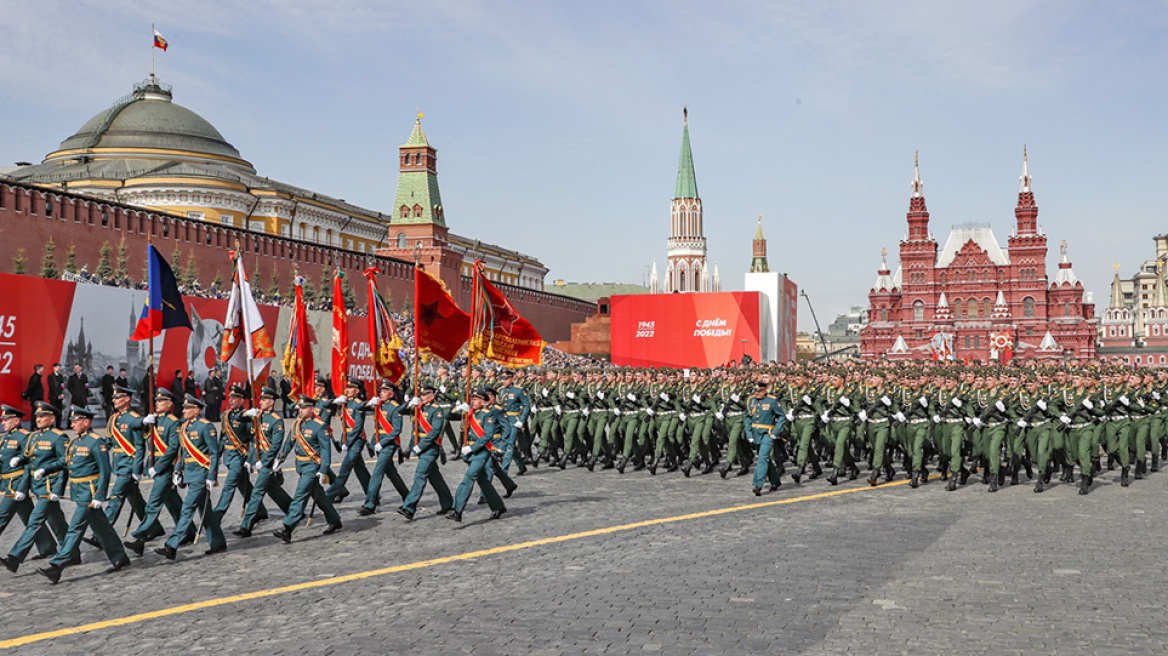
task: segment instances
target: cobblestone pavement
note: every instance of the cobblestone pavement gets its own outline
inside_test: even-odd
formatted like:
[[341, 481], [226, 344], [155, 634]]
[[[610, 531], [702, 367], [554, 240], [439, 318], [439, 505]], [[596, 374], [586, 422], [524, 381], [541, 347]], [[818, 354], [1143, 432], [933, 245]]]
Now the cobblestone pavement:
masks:
[[[1104, 472], [1091, 496], [1079, 497], [1073, 486], [1058, 485], [1038, 496], [1026, 484], [990, 494], [978, 483], [949, 494], [936, 481], [918, 490], [897, 484], [871, 489], [860, 480], [831, 488], [823, 479], [783, 487], [759, 500], [749, 494], [749, 478], [662, 475], [538, 468], [523, 477], [502, 521], [489, 521], [486, 506], [470, 505], [461, 525], [435, 516], [436, 498], [428, 491], [413, 524], [387, 511], [358, 518], [354, 496], [341, 506], [344, 530], [324, 537], [322, 521], [298, 530], [290, 546], [269, 535], [277, 522], [265, 521], [247, 541], [230, 536], [227, 554], [203, 557], [203, 547], [184, 547], [173, 564], [149, 552], [124, 573], [106, 575], [103, 555], [86, 547], [83, 566], [68, 569], [60, 585], [50, 586], [28, 561], [16, 576], [0, 571], [0, 595], [5, 608], [0, 640], [291, 585], [619, 525], [847, 489], [858, 491], [603, 533], [232, 603], [44, 640], [12, 649], [19, 654], [153, 654], [210, 652], [304, 654], [839, 654], [1106, 654], [1163, 653], [1168, 631], [1163, 592], [1168, 532], [1168, 474], [1159, 474], [1123, 490], [1116, 472]], [[453, 488], [465, 465], [455, 461], [442, 469]], [[0, 539], [5, 551], [20, 532], [15, 524]], [[237, 505], [224, 522], [228, 531], [238, 523]]]

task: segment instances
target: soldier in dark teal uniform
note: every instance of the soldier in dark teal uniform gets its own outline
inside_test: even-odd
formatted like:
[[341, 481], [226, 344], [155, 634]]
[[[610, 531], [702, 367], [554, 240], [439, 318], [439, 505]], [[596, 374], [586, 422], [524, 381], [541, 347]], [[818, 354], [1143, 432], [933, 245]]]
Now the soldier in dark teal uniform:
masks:
[[[0, 534], [7, 527], [14, 514], [27, 524], [34, 505], [28, 498], [29, 484], [27, 470], [24, 464], [24, 454], [31, 433], [20, 426], [24, 412], [10, 405], [2, 405], [0, 409]], [[57, 552], [57, 544], [45, 526], [35, 535], [35, 543], [39, 553], [34, 559], [50, 557]]]
[[759, 381], [756, 385], [755, 397], [748, 401], [747, 407], [749, 427], [747, 433], [749, 442], [759, 445], [759, 455], [753, 479], [752, 493], [756, 496], [760, 496], [764, 484], [769, 480], [772, 492], [781, 485], [779, 470], [772, 460], [774, 445], [784, 424], [785, 416], [776, 399], [767, 395], [768, 387], [767, 383]]
[[380, 503], [380, 490], [384, 478], [388, 478], [403, 501], [409, 492], [393, 461], [401, 447], [400, 440], [403, 424], [401, 414], [406, 406], [396, 400], [397, 390], [388, 380], [383, 380], [380, 385], [379, 396], [369, 401], [368, 406], [374, 410], [374, 451], [377, 456], [377, 461], [372, 472], [364, 503], [357, 513], [362, 516], [373, 514]]
[[69, 480], [70, 498], [76, 507], [60, 550], [49, 562], [48, 567], [36, 569], [54, 584], [59, 581], [62, 570], [72, 562], [80, 560], [80, 542], [86, 530], [90, 527], [112, 565], [107, 572], [116, 572], [128, 567], [131, 563], [114, 529], [102, 509], [105, 504], [111, 470], [106, 442], [91, 431], [93, 412], [75, 405], [72, 409], [71, 418], [72, 429], [77, 435], [67, 445], [65, 466], [63, 470]]
[[131, 397], [123, 392], [112, 399], [116, 412], [108, 421], [105, 440], [112, 457], [112, 487], [109, 491], [109, 499], [105, 511], [111, 525], [116, 523], [125, 500], [129, 500], [132, 513], [141, 518], [145, 516], [146, 503], [138, 487], [145, 469], [144, 463], [146, 454], [143, 417], [131, 408]]
[[342, 420], [341, 455], [342, 459], [336, 478], [324, 493], [336, 503], [341, 503], [349, 494], [346, 484], [351, 473], [355, 473], [362, 490], [367, 493], [370, 481], [370, 474], [364, 462], [367, 440], [364, 429], [365, 415], [368, 410], [366, 402], [361, 401], [358, 396], [361, 386], [360, 381], [351, 377], [346, 384], [345, 394], [334, 399], [334, 407], [339, 408]]
[[[242, 385], [236, 384], [231, 387], [228, 403], [228, 410], [222, 419], [220, 434], [222, 449], [222, 461], [226, 474], [218, 500], [213, 510], [221, 517], [225, 515], [233, 499], [236, 489], [240, 492], [244, 504], [251, 498], [252, 486], [246, 466], [254, 437], [254, 418], [259, 415], [259, 410], [246, 408], [247, 393]], [[266, 518], [266, 512], [260, 512], [259, 520]]]
[[413, 409], [415, 435], [417, 435], [417, 442], [412, 448], [412, 454], [418, 457], [413, 486], [397, 512], [408, 520], [412, 521], [416, 512], [418, 503], [427, 483], [432, 484], [440, 502], [439, 513], [444, 514], [450, 511], [453, 506], [453, 499], [449, 489], [438, 468], [438, 459], [441, 448], [440, 439], [447, 424], [446, 409], [434, 404], [435, 388], [428, 385], [421, 388], [419, 397], [410, 400], [409, 407]]
[[498, 400], [505, 414], [506, 420], [503, 427], [503, 461], [501, 465], [504, 471], [508, 471], [513, 460], [517, 466], [517, 475], [523, 476], [527, 469], [523, 454], [526, 444], [526, 426], [531, 410], [531, 403], [524, 388], [513, 385], [516, 376], [511, 370], [504, 370], [499, 377], [502, 387], [499, 391]]
[[164, 545], [154, 551], [170, 560], [175, 560], [178, 547], [195, 520], [195, 512], [202, 513], [203, 527], [207, 534], [208, 549], [205, 553], [209, 555], [226, 551], [227, 545], [220, 524], [220, 517], [210, 506], [211, 489], [217, 486], [217, 472], [221, 456], [219, 439], [214, 424], [200, 417], [204, 403], [188, 393], [183, 404], [183, 421], [178, 430], [179, 444], [179, 459], [176, 463], [176, 469], [181, 473], [182, 481], [187, 487], [180, 518]]
[[315, 400], [303, 395], [298, 403], [300, 416], [293, 426], [290, 437], [285, 444], [281, 460], [295, 449], [296, 467], [299, 478], [290, 506], [282, 527], [272, 533], [286, 543], [290, 543], [293, 531], [304, 516], [309, 495], [322, 511], [329, 525], [323, 534], [332, 534], [342, 528], [341, 520], [330, 498], [324, 494], [324, 485], [328, 483], [331, 452], [328, 432], [323, 422], [314, 410]]
[[23, 456], [24, 468], [32, 474], [29, 489], [31, 499], [36, 497], [36, 503], [28, 519], [25, 530], [13, 546], [7, 557], [0, 560], [10, 572], [15, 573], [33, 546], [37, 534], [47, 522], [57, 536], [66, 535], [66, 524], [59, 503], [60, 497], [64, 492], [66, 476], [63, 470], [65, 466], [67, 438], [65, 433], [55, 428], [56, 408], [40, 400], [34, 404], [34, 413], [37, 429], [30, 434]]
[[[147, 429], [145, 447], [149, 455], [147, 475], [153, 480], [145, 511], [145, 516], [132, 534], [133, 540], [123, 542], [124, 546], [139, 556], [143, 555], [145, 543], [167, 534], [158, 518], [163, 507], [167, 509], [176, 523], [181, 515], [182, 499], [177, 490], [174, 473], [174, 465], [179, 455], [180, 446], [179, 431], [181, 423], [174, 413], [175, 401], [172, 393], [164, 388], [158, 388], [155, 393], [154, 412], [143, 418], [143, 422]], [[127, 388], [115, 388], [115, 394], [131, 394]], [[188, 532], [189, 539], [193, 541], [195, 530], [193, 526]]]
[[499, 414], [492, 411], [489, 406], [490, 396], [488, 392], [481, 388], [472, 393], [471, 406], [466, 416], [468, 427], [468, 443], [462, 447], [461, 452], [463, 458], [469, 465], [462, 481], [455, 494], [453, 508], [445, 517], [455, 521], [461, 521], [463, 512], [475, 484], [479, 486], [492, 512], [491, 519], [498, 519], [507, 511], [502, 499], [489, 480], [487, 470], [493, 458], [492, 454], [494, 440], [500, 436], [502, 431]]
[[241, 537], [250, 537], [255, 523], [261, 517], [263, 496], [268, 495], [287, 516], [292, 499], [282, 487], [283, 476], [279, 469], [282, 463], [280, 454], [285, 444], [285, 425], [282, 416], [274, 410], [275, 403], [282, 395], [280, 391], [266, 386], [261, 392], [260, 399], [260, 413], [256, 420], [259, 424], [259, 431], [256, 435], [253, 444], [255, 450], [254, 465], [256, 479], [239, 528], [232, 533]]

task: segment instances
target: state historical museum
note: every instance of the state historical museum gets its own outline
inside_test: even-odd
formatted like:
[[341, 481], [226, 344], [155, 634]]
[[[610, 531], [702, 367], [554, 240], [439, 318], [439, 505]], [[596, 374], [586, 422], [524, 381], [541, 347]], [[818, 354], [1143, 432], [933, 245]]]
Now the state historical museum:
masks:
[[1056, 275], [1049, 279], [1046, 267], [1047, 239], [1037, 222], [1037, 212], [1025, 155], [1015, 213], [1016, 225], [1003, 250], [988, 224], [955, 225], [941, 249], [929, 230], [929, 216], [917, 165], [907, 219], [908, 235], [900, 244], [900, 264], [894, 275], [889, 269], [885, 257], [869, 295], [868, 324], [861, 332], [861, 354], [864, 359], [954, 359], [960, 361], [1003, 362], [1009, 359], [1089, 359], [1096, 355], [1096, 330], [1092, 298], [1075, 275], [1063, 241]]

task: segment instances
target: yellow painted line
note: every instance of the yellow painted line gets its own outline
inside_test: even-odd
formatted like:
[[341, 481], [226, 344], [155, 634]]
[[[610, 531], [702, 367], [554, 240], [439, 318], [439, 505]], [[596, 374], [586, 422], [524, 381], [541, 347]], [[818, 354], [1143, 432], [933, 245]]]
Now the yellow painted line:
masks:
[[868, 486], [837, 490], [812, 495], [724, 508], [644, 521], [535, 540], [379, 569], [213, 599], [97, 622], [0, 641], [0, 650], [52, 639], [126, 625], [221, 606], [294, 592], [329, 586], [391, 574], [521, 550], [658, 525], [814, 500], [905, 484], [907, 479], [874, 487]]

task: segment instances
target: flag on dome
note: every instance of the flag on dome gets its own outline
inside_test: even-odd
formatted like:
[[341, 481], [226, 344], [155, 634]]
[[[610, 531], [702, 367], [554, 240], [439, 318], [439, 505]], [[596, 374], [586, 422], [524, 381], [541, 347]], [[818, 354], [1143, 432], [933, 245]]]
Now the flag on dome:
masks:
[[161, 49], [167, 51], [168, 47], [168, 43], [166, 39], [155, 29], [153, 31], [153, 39], [154, 37], [153, 47]]
[[164, 329], [178, 327], [191, 328], [191, 323], [178, 288], [177, 280], [170, 266], [153, 245], [148, 245], [148, 295], [131, 340], [138, 341], [160, 335]]
[[302, 394], [312, 394], [314, 383], [314, 365], [311, 344], [311, 335], [302, 290], [304, 278], [296, 275], [295, 282], [295, 299], [288, 341], [283, 358], [283, 366], [284, 374], [291, 386], [290, 396], [295, 398]]
[[487, 278], [481, 261], [476, 261], [473, 280], [472, 323], [469, 351], [472, 362], [485, 358], [508, 367], [539, 366], [542, 361], [542, 353], [545, 343], [532, 324], [522, 317], [505, 297]]
[[376, 286], [376, 277], [381, 271], [376, 267], [370, 267], [363, 271], [368, 280], [368, 338], [376, 376], [380, 379], [387, 379], [394, 383], [401, 379], [407, 369], [398, 352], [403, 345], [396, 332], [391, 315]]
[[415, 266], [415, 345], [420, 354], [430, 353], [447, 361], [453, 361], [468, 337], [470, 326], [470, 316], [452, 300], [443, 283], [423, 270], [420, 266]]
[[272, 341], [267, 331], [252, 292], [241, 252], [231, 251], [234, 269], [232, 286], [227, 313], [225, 318], [223, 339], [220, 359], [245, 372], [250, 382], [254, 381], [275, 356]]

